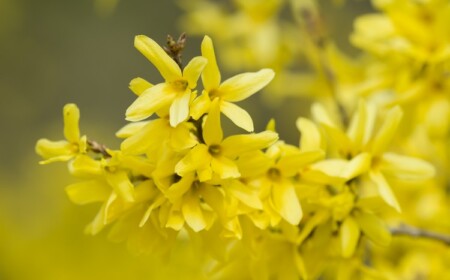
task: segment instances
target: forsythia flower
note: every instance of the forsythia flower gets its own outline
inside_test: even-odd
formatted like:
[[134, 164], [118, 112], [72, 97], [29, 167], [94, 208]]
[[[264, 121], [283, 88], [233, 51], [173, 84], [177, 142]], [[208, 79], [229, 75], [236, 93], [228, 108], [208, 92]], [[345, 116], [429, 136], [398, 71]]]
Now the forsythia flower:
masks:
[[253, 122], [250, 116], [247, 112], [231, 102], [237, 102], [246, 99], [267, 85], [274, 78], [274, 72], [270, 69], [264, 69], [254, 73], [245, 73], [232, 77], [221, 83], [221, 76], [216, 61], [212, 40], [206, 35], [201, 45], [202, 51], [202, 55], [208, 59], [208, 63], [205, 68], [202, 74], [202, 81], [205, 88], [203, 93], [194, 104], [195, 104], [194, 118], [197, 119], [209, 110], [210, 100], [219, 99], [220, 112], [222, 112], [237, 125], [247, 131], [253, 132]]
[[40, 139], [36, 145], [36, 152], [46, 160], [40, 162], [41, 164], [45, 164], [58, 161], [67, 161], [80, 154], [86, 153], [87, 147], [87, 140], [86, 136], [80, 137], [79, 126], [79, 121], [80, 115], [78, 107], [74, 104], [68, 104], [63, 108], [64, 128], [64, 135], [67, 140], [55, 141], [51, 141], [47, 139]]
[[194, 57], [182, 72], [180, 68], [158, 44], [151, 39], [143, 35], [135, 37], [135, 46], [159, 71], [165, 80], [165, 82], [156, 85], [149, 88], [141, 94], [135, 102], [127, 109], [126, 116], [127, 120], [134, 121], [143, 120], [159, 110], [170, 107], [170, 125], [174, 127], [188, 118], [192, 91], [196, 86], [201, 73], [207, 62], [204, 57]]

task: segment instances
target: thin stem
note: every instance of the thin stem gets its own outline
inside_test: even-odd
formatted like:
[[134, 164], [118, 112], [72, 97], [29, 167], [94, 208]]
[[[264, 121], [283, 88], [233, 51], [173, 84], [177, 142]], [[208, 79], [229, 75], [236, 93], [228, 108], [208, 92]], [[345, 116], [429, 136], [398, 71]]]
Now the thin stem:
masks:
[[434, 232], [422, 229], [408, 225], [404, 224], [400, 224], [400, 225], [396, 227], [390, 228], [390, 231], [392, 235], [402, 235], [414, 237], [419, 238], [425, 238], [434, 240], [439, 241], [449, 246], [450, 246], [450, 235]]
[[320, 15], [317, 7], [313, 4], [298, 4], [301, 3], [294, 0], [292, 2], [295, 18], [306, 34], [311, 41], [316, 50], [319, 61], [319, 70], [326, 82], [339, 114], [343, 125], [347, 128], [349, 121], [349, 117], [344, 107], [339, 100], [337, 94], [337, 80], [335, 72], [331, 65], [327, 55], [327, 49], [331, 41], [326, 31], [325, 25]]
[[110, 158], [111, 156], [107, 151], [108, 148], [103, 144], [101, 144], [93, 140], [87, 140], [88, 146], [89, 144], [90, 151], [103, 155], [106, 158]]

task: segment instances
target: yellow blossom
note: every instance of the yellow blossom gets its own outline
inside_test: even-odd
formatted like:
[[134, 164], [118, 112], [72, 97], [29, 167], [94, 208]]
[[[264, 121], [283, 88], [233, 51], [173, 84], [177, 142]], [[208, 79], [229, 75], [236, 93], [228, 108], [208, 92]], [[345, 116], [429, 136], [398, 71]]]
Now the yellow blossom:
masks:
[[165, 82], [150, 87], [141, 94], [130, 106], [127, 110], [126, 115], [127, 120], [134, 121], [139, 121], [151, 116], [157, 111], [166, 108], [170, 108], [170, 125], [174, 127], [188, 118], [192, 91], [196, 87], [198, 79], [207, 62], [206, 58], [200, 57], [196, 57], [191, 60], [182, 71], [173, 59], [153, 40], [143, 35], [140, 35], [135, 37], [135, 46], [159, 71], [165, 80]]
[[74, 104], [66, 104], [63, 109], [64, 127], [64, 135], [67, 140], [55, 141], [51, 141], [47, 139], [40, 139], [37, 143], [35, 148], [37, 153], [46, 160], [40, 162], [41, 164], [45, 164], [58, 161], [67, 161], [75, 157], [76, 155], [86, 153], [87, 147], [87, 141], [86, 136], [80, 137], [79, 126], [79, 121], [80, 115], [78, 107]]
[[242, 135], [235, 135], [223, 139], [223, 133], [220, 122], [219, 99], [215, 98], [211, 105], [211, 109], [205, 122], [203, 128], [203, 135], [204, 143], [200, 143], [193, 147], [181, 161], [176, 165], [175, 170], [178, 174], [182, 176], [187, 173], [192, 171], [196, 171], [201, 182], [213, 179], [216, 175], [219, 179], [238, 178], [240, 173], [234, 159], [242, 153], [258, 150], [267, 147], [278, 139], [278, 135], [273, 132], [267, 131], [256, 134]]
[[205, 68], [202, 74], [202, 80], [204, 88], [202, 95], [194, 103], [193, 116], [196, 120], [202, 115], [208, 112], [210, 104], [210, 100], [219, 99], [220, 111], [230, 119], [234, 123], [238, 126], [250, 132], [254, 131], [253, 122], [250, 115], [244, 110], [238, 106], [232, 103], [244, 100], [252, 95], [267, 85], [274, 78], [274, 72], [270, 69], [263, 69], [257, 72], [240, 74], [230, 78], [221, 83], [221, 74], [218, 69], [212, 41], [207, 35], [202, 41], [202, 55], [208, 59], [208, 63]]

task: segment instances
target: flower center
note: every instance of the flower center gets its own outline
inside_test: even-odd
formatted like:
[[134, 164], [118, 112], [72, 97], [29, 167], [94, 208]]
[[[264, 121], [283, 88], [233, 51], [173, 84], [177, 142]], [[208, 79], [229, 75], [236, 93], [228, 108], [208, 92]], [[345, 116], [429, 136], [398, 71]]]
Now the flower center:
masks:
[[270, 180], [275, 181], [279, 181], [281, 177], [281, 171], [277, 168], [271, 168], [267, 171], [267, 175]]
[[184, 91], [183, 92], [187, 89], [188, 85], [188, 82], [185, 80], [177, 80], [172, 82], [172, 86], [176, 89], [180, 91]]
[[220, 154], [221, 153], [221, 149], [220, 145], [211, 145], [210, 147], [209, 145], [208, 152], [213, 156], [215, 156]]

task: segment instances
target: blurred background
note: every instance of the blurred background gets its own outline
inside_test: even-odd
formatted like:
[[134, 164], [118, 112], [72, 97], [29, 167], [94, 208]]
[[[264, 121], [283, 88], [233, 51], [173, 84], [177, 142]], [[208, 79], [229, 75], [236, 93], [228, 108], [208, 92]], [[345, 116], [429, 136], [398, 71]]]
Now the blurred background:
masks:
[[[181, 243], [172, 259], [165, 263], [152, 256], [132, 256], [122, 244], [114, 244], [106, 240], [105, 233], [94, 237], [83, 235], [83, 228], [93, 217], [97, 209], [97, 205], [80, 207], [70, 203], [64, 194], [64, 186], [74, 181], [66, 173], [66, 164], [38, 165], [39, 158], [34, 151], [35, 142], [43, 136], [52, 140], [63, 139], [62, 109], [65, 103], [76, 103], [81, 111], [81, 131], [89, 137], [116, 149], [120, 142], [112, 135], [125, 124], [124, 113], [135, 97], [128, 89], [130, 79], [140, 76], [154, 83], [162, 80], [155, 69], [133, 46], [134, 35], [144, 34], [163, 44], [168, 33], [178, 37], [183, 28], [178, 25], [182, 11], [175, 1], [137, 0], [95, 0], [73, 1], [45, 0], [0, 0], [0, 206], [0, 279], [173, 279], [178, 275], [183, 275], [185, 279], [199, 279], [200, 266], [183, 261], [193, 257], [189, 247]], [[297, 144], [298, 136], [295, 127], [296, 117], [306, 114], [307, 100], [289, 99], [279, 103], [277, 107], [264, 105], [260, 97], [252, 97], [242, 106], [254, 117], [257, 131], [261, 131], [272, 116], [279, 122], [280, 137]], [[329, 19], [335, 23], [328, 26], [338, 26], [341, 34], [348, 34], [354, 17], [347, 9], [338, 8]], [[193, 37], [189, 37], [184, 56], [186, 60], [200, 52], [201, 37]], [[369, 10], [368, 5], [360, 2], [354, 6], [355, 14]], [[352, 51], [347, 42], [347, 35], [343, 35], [338, 41], [344, 49]], [[238, 73], [228, 73], [222, 68], [224, 78]]]

